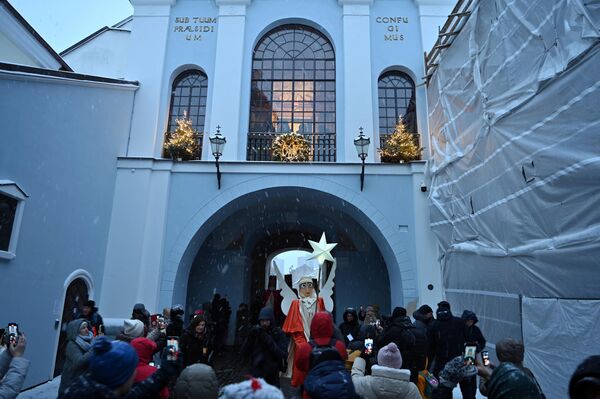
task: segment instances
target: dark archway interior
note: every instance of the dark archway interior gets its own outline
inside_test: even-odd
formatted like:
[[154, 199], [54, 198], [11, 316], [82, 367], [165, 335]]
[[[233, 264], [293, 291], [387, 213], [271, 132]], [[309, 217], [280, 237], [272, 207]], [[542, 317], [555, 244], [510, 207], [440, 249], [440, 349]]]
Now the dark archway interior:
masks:
[[227, 297], [234, 313], [230, 322], [228, 342], [233, 342], [235, 327], [235, 311], [240, 303], [249, 303], [264, 290], [266, 260], [274, 252], [282, 249], [299, 248], [311, 250], [307, 239], [318, 241], [322, 233], [326, 234], [328, 242], [339, 243], [332, 253], [336, 257], [338, 265], [335, 281], [335, 313], [338, 324], [344, 307], [377, 304], [384, 313], [390, 312], [390, 285], [386, 264], [376, 244], [367, 232], [356, 220], [357, 209], [339, 198], [316, 191], [300, 188], [285, 187], [265, 190], [247, 195], [239, 199], [244, 204], [237, 203], [234, 211], [212, 230], [200, 248], [193, 263], [188, 280], [186, 311], [190, 315], [204, 303], [210, 301], [215, 292]]

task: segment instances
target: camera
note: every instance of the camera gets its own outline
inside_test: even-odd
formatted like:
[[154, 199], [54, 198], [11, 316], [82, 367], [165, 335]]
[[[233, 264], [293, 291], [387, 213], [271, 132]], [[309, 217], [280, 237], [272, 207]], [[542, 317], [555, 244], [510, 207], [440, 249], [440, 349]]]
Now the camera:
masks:
[[426, 187], [425, 182], [421, 182], [420, 188], [421, 190], [421, 192], [426, 192], [427, 190], [427, 185]]

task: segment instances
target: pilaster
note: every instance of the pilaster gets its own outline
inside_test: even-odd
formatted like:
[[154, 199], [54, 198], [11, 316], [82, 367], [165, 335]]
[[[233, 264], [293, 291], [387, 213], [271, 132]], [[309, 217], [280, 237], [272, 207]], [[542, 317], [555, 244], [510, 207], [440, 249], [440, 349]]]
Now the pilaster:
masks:
[[160, 143], [162, 143], [162, 129], [159, 125], [160, 105], [163, 93], [162, 89], [168, 32], [171, 8], [176, 0], [130, 0], [134, 8], [133, 21], [133, 28], [131, 32], [129, 65], [126, 74], [127, 79], [140, 81], [140, 88], [136, 93], [132, 117], [127, 155], [135, 157], [150, 156], [161, 156]]
[[344, 107], [344, 131], [338, 135], [338, 149], [340, 154], [339, 161], [348, 162], [360, 162], [352, 140], [358, 135], [359, 128], [363, 127], [366, 136], [371, 137], [371, 146], [367, 162], [372, 162], [375, 158], [374, 149], [376, 145], [374, 127], [372, 95], [373, 85], [371, 74], [371, 43], [370, 20], [370, 8], [373, 0], [337, 0], [343, 8], [343, 36], [344, 96], [343, 101]]
[[208, 131], [211, 135], [215, 133], [217, 125], [221, 126], [221, 132], [226, 136], [227, 141], [222, 158], [224, 160], [240, 160], [245, 159], [245, 152], [242, 147], [247, 133], [240, 123], [242, 83], [245, 35], [246, 9], [252, 0], [214, 0], [219, 7], [217, 34], [217, 42], [215, 60], [214, 88], [212, 98], [210, 124]]

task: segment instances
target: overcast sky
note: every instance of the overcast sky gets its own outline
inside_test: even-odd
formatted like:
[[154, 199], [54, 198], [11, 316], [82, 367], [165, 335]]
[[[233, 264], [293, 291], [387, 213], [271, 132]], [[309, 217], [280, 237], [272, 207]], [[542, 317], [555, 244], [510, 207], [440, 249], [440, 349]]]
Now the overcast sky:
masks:
[[60, 52], [92, 33], [105, 26], [110, 26], [133, 14], [133, 9], [128, 0], [7, 0], [52, 47], [55, 51]]

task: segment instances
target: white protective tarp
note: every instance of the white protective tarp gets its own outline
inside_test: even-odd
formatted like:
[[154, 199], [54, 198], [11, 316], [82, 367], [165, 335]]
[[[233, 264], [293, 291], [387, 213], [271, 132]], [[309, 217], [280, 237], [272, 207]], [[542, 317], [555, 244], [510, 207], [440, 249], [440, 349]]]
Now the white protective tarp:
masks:
[[[455, 311], [469, 308], [478, 314], [482, 330], [491, 344], [505, 337], [522, 338], [520, 295], [533, 297], [599, 299], [600, 292], [600, 1], [566, 0], [482, 0], [474, 3], [471, 15], [452, 45], [443, 52], [427, 89], [431, 156], [428, 168], [431, 226], [439, 242], [445, 292]], [[553, 364], [556, 373], [571, 375], [570, 364]], [[581, 317], [591, 317], [594, 311], [581, 312]], [[589, 351], [600, 353], [597, 343]], [[576, 327], [561, 325], [555, 329], [570, 329]]]
[[539, 372], [537, 378], [548, 399], [563, 399], [568, 397], [568, 384], [571, 375], [557, 372], [557, 365], [562, 369], [574, 370], [585, 358], [599, 352], [593, 352], [593, 348], [600, 348], [600, 301], [524, 298], [522, 302], [523, 332], [524, 344], [526, 348], [525, 361], [528, 367]]

